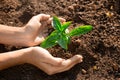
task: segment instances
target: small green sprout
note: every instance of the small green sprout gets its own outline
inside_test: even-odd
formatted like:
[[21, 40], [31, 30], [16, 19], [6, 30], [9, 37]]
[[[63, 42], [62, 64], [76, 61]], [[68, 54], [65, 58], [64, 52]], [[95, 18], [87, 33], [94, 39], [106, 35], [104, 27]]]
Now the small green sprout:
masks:
[[53, 26], [55, 30], [42, 42], [40, 46], [44, 48], [47, 48], [52, 47], [58, 44], [63, 48], [67, 50], [68, 49], [68, 45], [70, 42], [70, 38], [74, 36], [77, 36], [87, 33], [92, 30], [92, 26], [90, 25], [86, 25], [78, 27], [74, 29], [69, 32], [67, 32], [67, 28], [70, 26], [71, 22], [71, 21], [66, 22], [62, 24], [61, 23], [59, 19], [57, 19], [59, 18], [55, 16], [53, 17], [52, 26]]

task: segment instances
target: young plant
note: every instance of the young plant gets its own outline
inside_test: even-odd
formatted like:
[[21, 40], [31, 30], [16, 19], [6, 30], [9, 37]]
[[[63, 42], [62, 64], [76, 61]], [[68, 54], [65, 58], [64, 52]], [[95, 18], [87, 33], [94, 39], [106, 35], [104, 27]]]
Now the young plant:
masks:
[[70, 26], [71, 22], [72, 21], [66, 22], [63, 24], [61, 24], [59, 19], [57, 19], [59, 18], [55, 16], [53, 17], [52, 26], [53, 26], [55, 30], [43, 41], [45, 42], [42, 42], [40, 46], [44, 48], [47, 48], [55, 46], [57, 44], [58, 44], [63, 48], [67, 50], [68, 48], [68, 46], [67, 46], [70, 42], [70, 38], [74, 36], [77, 36], [87, 33], [92, 30], [92, 26], [90, 25], [86, 25], [78, 27], [74, 29], [69, 32], [67, 32], [67, 28]]

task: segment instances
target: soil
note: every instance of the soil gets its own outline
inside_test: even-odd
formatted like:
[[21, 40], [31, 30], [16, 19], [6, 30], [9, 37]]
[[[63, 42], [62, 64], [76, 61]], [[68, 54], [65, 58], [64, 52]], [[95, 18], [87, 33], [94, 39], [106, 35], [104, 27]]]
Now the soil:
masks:
[[[77, 26], [82, 25], [86, 25], [88, 24], [93, 25], [93, 29], [90, 33], [77, 37], [73, 37], [71, 40], [71, 44], [69, 44], [69, 49], [66, 51], [61, 48], [58, 46], [48, 49], [50, 53], [54, 56], [56, 56], [64, 58], [69, 58], [75, 54], [79, 54], [83, 55], [84, 59], [85, 60], [81, 63], [77, 65], [68, 71], [57, 74], [50, 76], [40, 70], [34, 66], [27, 64], [16, 66], [0, 71], [0, 80], [120, 80], [120, 5], [120, 0], [1, 0], [0, 3], [0, 24], [4, 24], [6, 25], [20, 27], [26, 24], [31, 17], [40, 13], [50, 14], [51, 16], [56, 15], [64, 18], [68, 21], [72, 21], [71, 29], [76, 27]], [[20, 49], [24, 47], [19, 47], [1, 44], [0, 47], [0, 52], [5, 52]]]

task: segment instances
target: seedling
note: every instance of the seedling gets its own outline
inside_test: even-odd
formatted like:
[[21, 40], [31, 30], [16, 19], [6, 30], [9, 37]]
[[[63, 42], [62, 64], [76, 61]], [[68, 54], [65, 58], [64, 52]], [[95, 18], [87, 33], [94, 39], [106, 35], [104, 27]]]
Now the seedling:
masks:
[[87, 33], [92, 30], [92, 26], [90, 25], [86, 25], [78, 27], [74, 29], [69, 32], [67, 32], [67, 28], [70, 26], [71, 22], [71, 21], [66, 22], [62, 24], [61, 23], [59, 19], [57, 19], [59, 18], [55, 16], [53, 17], [52, 26], [53, 26], [55, 30], [44, 40], [45, 41], [41, 43], [43, 44], [39, 45], [44, 48], [47, 48], [55, 46], [57, 44], [58, 44], [63, 48], [67, 50], [68, 49], [68, 45], [70, 42], [70, 38], [74, 36], [77, 36]]

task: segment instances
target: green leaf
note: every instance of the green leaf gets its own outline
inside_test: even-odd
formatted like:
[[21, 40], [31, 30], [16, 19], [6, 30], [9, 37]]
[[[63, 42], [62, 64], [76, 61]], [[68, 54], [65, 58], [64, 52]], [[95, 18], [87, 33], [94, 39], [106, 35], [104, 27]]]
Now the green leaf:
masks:
[[67, 22], [66, 21], [63, 25], [62, 23], [62, 31], [64, 31], [70, 26], [71, 22], [71, 21]]
[[71, 37], [73, 36], [77, 36], [87, 33], [92, 30], [92, 26], [90, 25], [85, 25], [81, 26], [77, 28], [76, 28], [69, 32], [71, 33], [67, 34]]
[[57, 18], [59, 17], [54, 16], [53, 19], [52, 24], [55, 29], [59, 31], [61, 31], [61, 24], [59, 19]]
[[56, 31], [52, 32], [45, 40], [45, 42], [44, 40], [40, 46], [44, 48], [48, 48], [56, 45], [56, 41], [59, 39], [58, 32]]
[[68, 35], [62, 34], [61, 33], [59, 40], [58, 39], [58, 44], [63, 48], [67, 50], [69, 48], [67, 46], [69, 39], [67, 36]]

